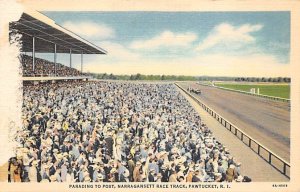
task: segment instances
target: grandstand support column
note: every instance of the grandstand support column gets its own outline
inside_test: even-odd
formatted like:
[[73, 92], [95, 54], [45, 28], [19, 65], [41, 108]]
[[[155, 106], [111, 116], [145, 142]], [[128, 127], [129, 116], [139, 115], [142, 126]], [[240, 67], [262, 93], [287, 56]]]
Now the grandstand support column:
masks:
[[72, 68], [72, 50], [70, 48], [70, 68]]
[[35, 69], [35, 38], [33, 35], [32, 40], [32, 47], [33, 45], [32, 50], [32, 69], [34, 73]]
[[55, 43], [54, 46], [54, 66], [55, 72], [54, 76], [57, 76], [57, 47]]
[[81, 53], [81, 75], [83, 71], [83, 53]]

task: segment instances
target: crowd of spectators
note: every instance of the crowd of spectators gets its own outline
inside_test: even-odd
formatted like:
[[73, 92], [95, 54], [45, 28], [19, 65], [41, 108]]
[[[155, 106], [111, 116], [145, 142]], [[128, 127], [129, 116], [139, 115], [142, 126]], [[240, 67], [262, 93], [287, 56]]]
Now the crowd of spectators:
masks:
[[19, 144], [15, 157], [10, 160], [9, 182], [16, 182], [167, 182], [239, 182], [250, 181], [251, 179], [242, 175], [241, 170], [241, 163], [237, 162], [230, 154], [228, 148], [216, 140], [210, 130], [201, 120], [199, 115], [179, 91], [174, 84], [159, 83], [155, 84], [148, 83], [98, 82], [64, 82], [64, 83], [32, 85], [24, 86], [23, 99], [23, 129], [17, 132], [16, 140]]
[[[55, 63], [44, 59], [39, 58], [35, 58], [35, 68], [33, 72], [33, 59], [31, 56], [25, 55], [21, 55], [20, 58], [22, 64], [22, 68], [23, 76], [55, 76]], [[66, 76], [78, 76], [82, 75], [80, 71], [74, 68], [69, 67], [59, 63], [57, 63], [56, 66], [56, 76], [61, 76], [65, 77]]]

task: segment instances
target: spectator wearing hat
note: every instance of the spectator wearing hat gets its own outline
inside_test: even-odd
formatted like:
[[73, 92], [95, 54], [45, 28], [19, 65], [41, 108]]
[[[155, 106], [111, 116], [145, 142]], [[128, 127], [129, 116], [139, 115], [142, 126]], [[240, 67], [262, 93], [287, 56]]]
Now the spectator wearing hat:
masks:
[[198, 169], [196, 169], [192, 178], [192, 182], [201, 182], [200, 174], [200, 170]]
[[128, 158], [128, 168], [130, 176], [129, 180], [132, 181], [133, 181], [133, 173], [135, 166], [135, 164], [133, 160], [131, 155], [129, 155]]
[[178, 182], [177, 179], [177, 172], [175, 171], [174, 170], [172, 174], [171, 174], [169, 178], [169, 182]]
[[224, 180], [222, 178], [222, 174], [220, 173], [215, 173], [214, 177], [215, 175], [214, 181], [217, 182], [223, 182]]
[[235, 174], [235, 178], [236, 178], [241, 175], [241, 169], [240, 171], [241, 167], [241, 163], [239, 162], [237, 162], [235, 168], [234, 167]]
[[106, 139], [105, 137], [106, 148], [108, 151], [108, 153], [111, 157], [113, 154], [113, 149], [114, 141], [112, 137], [112, 133], [110, 132], [108, 132]]
[[129, 182], [129, 170], [127, 169], [125, 169], [124, 172], [120, 173], [119, 177], [119, 179], [120, 177], [119, 182]]
[[37, 167], [38, 163], [38, 162], [37, 160], [33, 160], [29, 169], [28, 176], [28, 177], [31, 183], [32, 182], [38, 182], [38, 177], [37, 179], [38, 173]]
[[161, 167], [162, 181], [163, 182], [169, 182], [170, 172], [170, 171], [164, 163]]
[[235, 167], [232, 163], [227, 170], [226, 173], [226, 181], [228, 182], [232, 182], [234, 178], [235, 174], [235, 169], [234, 171]]
[[68, 183], [72, 183], [75, 182], [74, 174], [71, 168], [69, 168], [66, 175], [66, 180], [64, 180]]
[[137, 160], [136, 165], [133, 172], [133, 181], [135, 182], [139, 182], [140, 181], [141, 173], [140, 174], [141, 167], [141, 163], [142, 162], [138, 161]]
[[65, 183], [68, 172], [68, 168], [67, 167], [68, 163], [66, 162], [64, 162], [61, 167], [61, 179], [63, 183], [64, 181]]
[[155, 175], [155, 170], [154, 169], [150, 169], [150, 171], [148, 175], [148, 182], [155, 182], [155, 178], [154, 173]]
[[102, 174], [98, 174], [96, 182], [103, 182], [104, 178]]
[[[21, 166], [18, 162], [16, 158], [11, 158], [9, 162], [9, 182], [17, 182], [15, 179], [15, 174], [20, 174], [18, 173], [22, 171], [18, 171], [19, 168], [20, 170]], [[17, 176], [16, 178], [18, 178]], [[21, 181], [17, 181], [19, 182]]]
[[192, 182], [192, 177], [193, 179], [194, 172], [193, 168], [189, 168], [188, 173], [186, 178], [186, 182]]
[[157, 178], [155, 182], [162, 182], [162, 179], [161, 181], [162, 177], [162, 175], [163, 174], [159, 173], [157, 174]]
[[21, 167], [21, 166], [16, 160], [13, 164], [13, 167], [12, 165], [11, 169], [13, 173], [12, 175], [11, 173], [12, 179], [13, 177], [12, 181], [15, 182], [21, 182], [21, 170], [22, 172]]

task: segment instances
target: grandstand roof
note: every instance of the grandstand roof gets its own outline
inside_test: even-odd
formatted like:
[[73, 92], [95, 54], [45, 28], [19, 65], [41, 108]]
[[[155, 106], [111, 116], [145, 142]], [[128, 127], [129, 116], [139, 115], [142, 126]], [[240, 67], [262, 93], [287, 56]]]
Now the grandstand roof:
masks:
[[[19, 20], [10, 23], [10, 29], [15, 30], [19, 33], [23, 34], [21, 39], [23, 43], [21, 48], [23, 52], [32, 52], [32, 37], [35, 36], [36, 37], [35, 46], [35, 52], [48, 53], [53, 52], [55, 43], [57, 46], [57, 53], [70, 53], [70, 48], [73, 54], [106, 54], [107, 52], [103, 49], [95, 45], [79, 36], [57, 24], [53, 20], [42, 14], [36, 11], [25, 11]], [[44, 42], [50, 43], [48, 44]]]

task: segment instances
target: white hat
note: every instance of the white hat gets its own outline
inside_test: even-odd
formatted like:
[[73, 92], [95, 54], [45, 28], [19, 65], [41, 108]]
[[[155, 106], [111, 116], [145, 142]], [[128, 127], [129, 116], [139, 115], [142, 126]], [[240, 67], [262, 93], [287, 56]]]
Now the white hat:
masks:
[[124, 177], [129, 177], [130, 175], [129, 171], [126, 169], [124, 173]]
[[27, 148], [22, 148], [22, 152], [24, 153], [28, 153], [29, 151], [29, 149]]
[[180, 170], [183, 171], [186, 169], [185, 166], [181, 165], [183, 166], [180, 166]]
[[98, 174], [98, 176], [97, 176], [99, 180], [103, 180], [104, 178], [102, 174]]
[[50, 178], [51, 182], [53, 182], [57, 180], [57, 177], [55, 175], [51, 175]]
[[35, 166], [38, 164], [38, 160], [33, 160], [32, 163], [32, 165], [36, 165]]
[[92, 180], [89, 178], [91, 177], [87, 176], [85, 177], [84, 178], [84, 182], [88, 182]]
[[236, 178], [236, 182], [242, 182], [243, 178], [243, 176], [239, 175], [237, 179]]
[[194, 169], [190, 167], [189, 170], [189, 172], [194, 172]]
[[49, 180], [47, 179], [43, 179], [42, 178], [41, 183], [46, 183], [47, 182], [48, 184]]
[[138, 161], [137, 160], [136, 165], [141, 165], [141, 163], [142, 162]]
[[63, 157], [64, 156], [60, 153], [58, 154], [57, 155], [57, 159], [62, 159]]
[[91, 165], [91, 167], [94, 167], [92, 168], [96, 170], [100, 168], [100, 166], [99, 166], [95, 164], [96, 165]]
[[100, 158], [96, 158], [92, 161], [95, 163], [97, 163], [101, 162], [101, 159]]
[[141, 163], [143, 163], [147, 161], [145, 160], [147, 159], [143, 158], [141, 159]]
[[124, 161], [121, 162], [122, 165], [126, 165], [126, 162]]
[[115, 173], [117, 170], [114, 168], [112, 168], [110, 172], [111, 173]]
[[89, 174], [86, 170], [83, 174], [83, 177], [85, 177], [89, 176]]

